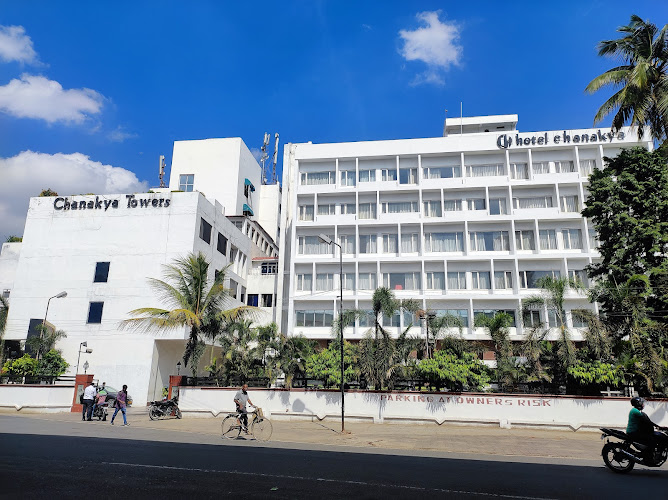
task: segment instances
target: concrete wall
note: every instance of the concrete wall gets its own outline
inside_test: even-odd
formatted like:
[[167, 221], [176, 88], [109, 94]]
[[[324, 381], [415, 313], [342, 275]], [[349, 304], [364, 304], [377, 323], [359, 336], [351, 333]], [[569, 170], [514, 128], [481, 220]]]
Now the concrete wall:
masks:
[[0, 385], [0, 409], [15, 409], [16, 411], [45, 412], [69, 412], [72, 405], [74, 394], [74, 386], [38, 385], [13, 385]]
[[0, 252], [0, 294], [2, 294], [4, 290], [12, 290], [14, 284], [16, 271], [18, 264], [22, 243], [18, 242], [13, 243], [3, 243]]
[[[597, 430], [601, 426], [625, 428], [631, 407], [628, 398], [587, 398], [521, 395], [432, 393], [397, 392], [385, 393], [351, 391], [346, 393], [345, 405], [347, 418], [383, 422], [446, 423], [476, 425], [499, 425], [503, 427], [523, 426], [551, 428], [569, 428], [573, 430]], [[252, 390], [248, 391], [251, 400], [263, 409], [270, 418], [329, 419], [340, 419], [340, 393], [336, 391], [270, 390]], [[186, 415], [214, 416], [235, 410], [233, 400], [236, 389], [181, 387], [179, 405]], [[644, 409], [653, 421], [662, 425], [668, 425], [668, 401], [650, 401]]]

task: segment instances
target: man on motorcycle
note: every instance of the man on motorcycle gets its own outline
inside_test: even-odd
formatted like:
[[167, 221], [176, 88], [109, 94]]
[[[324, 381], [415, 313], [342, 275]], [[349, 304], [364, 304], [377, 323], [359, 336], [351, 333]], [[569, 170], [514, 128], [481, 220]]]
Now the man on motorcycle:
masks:
[[243, 384], [240, 390], [236, 394], [234, 398], [235, 403], [239, 414], [239, 418], [238, 418], [240, 425], [243, 425], [243, 430], [247, 432], [248, 421], [247, 414], [247, 403], [254, 406], [250, 400], [247, 392], [248, 386], [247, 384]]
[[642, 411], [645, 405], [645, 400], [640, 397], [633, 397], [630, 402], [633, 407], [630, 411], [626, 433], [633, 440], [649, 446], [645, 451], [646, 456], [651, 458], [656, 445], [663, 441], [667, 441], [668, 439], [665, 434], [653, 431], [655, 427], [661, 430], [668, 429], [652, 422], [650, 418]]

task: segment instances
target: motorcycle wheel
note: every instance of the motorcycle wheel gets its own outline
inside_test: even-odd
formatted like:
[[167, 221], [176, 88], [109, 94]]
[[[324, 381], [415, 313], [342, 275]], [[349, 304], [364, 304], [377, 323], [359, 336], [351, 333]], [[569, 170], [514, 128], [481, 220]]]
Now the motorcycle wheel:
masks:
[[621, 443], [612, 442], [605, 444], [602, 450], [602, 456], [606, 466], [614, 472], [619, 473], [625, 473], [629, 472], [634, 468], [635, 462], [622, 454], [622, 447]]
[[177, 419], [181, 419], [182, 418], [182, 414], [179, 408], [177, 407], [175, 410], [175, 415]]
[[160, 414], [159, 410], [158, 409], [154, 407], [150, 407], [149, 410], [149, 418], [152, 420], [156, 420], [159, 418]]

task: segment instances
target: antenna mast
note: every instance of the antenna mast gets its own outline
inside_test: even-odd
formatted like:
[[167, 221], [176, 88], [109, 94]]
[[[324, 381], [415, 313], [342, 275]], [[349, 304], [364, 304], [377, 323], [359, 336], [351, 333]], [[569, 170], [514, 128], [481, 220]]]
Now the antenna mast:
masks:
[[260, 160], [263, 179], [262, 177], [263, 184], [267, 184], [267, 173], [265, 167], [266, 160], [268, 159], [267, 148], [269, 144], [270, 140], [270, 134], [265, 132], [263, 142], [261, 149], [261, 156]]
[[164, 181], [165, 169], [165, 157], [164, 155], [160, 155], [159, 160], [159, 177], [160, 183], [158, 187], [163, 188], [167, 187]]
[[279, 134], [275, 132], [275, 146], [273, 156], [272, 175], [271, 180], [271, 184], [275, 184], [277, 183], [276, 172], [277, 158], [278, 154], [279, 140]]

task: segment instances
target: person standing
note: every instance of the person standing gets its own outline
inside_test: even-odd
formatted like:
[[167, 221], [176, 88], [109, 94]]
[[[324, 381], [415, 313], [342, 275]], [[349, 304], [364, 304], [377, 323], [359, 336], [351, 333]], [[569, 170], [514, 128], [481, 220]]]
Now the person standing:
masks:
[[84, 409], [85, 415], [82, 415], [82, 420], [92, 421], [92, 415], [93, 407], [97, 393], [97, 391], [93, 381], [91, 380], [90, 384], [86, 388], [83, 395]]
[[128, 399], [127, 396], [127, 385], [123, 385], [122, 390], [117, 393], [116, 399], [115, 410], [111, 420], [111, 425], [114, 425], [114, 420], [119, 410], [121, 411], [123, 416], [124, 426], [128, 426], [131, 425], [127, 422], [126, 415], [126, 408]]

